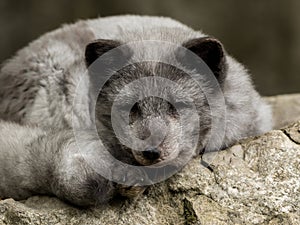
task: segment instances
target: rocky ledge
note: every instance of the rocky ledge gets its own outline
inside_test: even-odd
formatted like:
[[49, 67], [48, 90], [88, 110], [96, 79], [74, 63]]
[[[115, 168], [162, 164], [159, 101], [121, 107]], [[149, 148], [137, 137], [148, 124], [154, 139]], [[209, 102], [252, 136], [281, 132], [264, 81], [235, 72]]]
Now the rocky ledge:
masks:
[[[149, 188], [146, 193], [134, 199], [116, 201], [100, 208], [84, 209], [75, 208], [52, 197], [36, 196], [20, 202], [9, 199], [0, 201], [0, 225], [5, 224], [13, 225], [18, 224], [79, 224], [148, 224], [214, 224], [300, 224], [300, 121], [283, 128], [272, 131], [264, 135], [247, 139], [226, 150], [214, 153], [209, 153], [192, 160], [182, 171], [163, 183], [157, 184]], [[300, 95], [292, 95], [267, 98], [269, 102], [273, 105], [275, 122], [277, 128], [282, 126], [300, 116]], [[289, 119], [281, 119], [284, 114]], [[205, 166], [207, 162], [210, 166]]]

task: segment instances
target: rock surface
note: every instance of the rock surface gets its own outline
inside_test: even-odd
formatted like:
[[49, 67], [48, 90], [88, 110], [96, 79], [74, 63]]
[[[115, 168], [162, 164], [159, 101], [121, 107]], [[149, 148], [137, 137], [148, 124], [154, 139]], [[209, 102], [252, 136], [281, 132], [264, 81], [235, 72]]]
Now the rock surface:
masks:
[[266, 97], [267, 102], [272, 106], [273, 110], [273, 115], [275, 127], [273, 127], [278, 129], [288, 125], [299, 120], [300, 120], [300, 94], [291, 94], [289, 95], [282, 95], [270, 97]]
[[[0, 225], [29, 224], [55, 224], [59, 225], [66, 224], [132, 224], [213, 224], [273, 224], [300, 224], [300, 121], [282, 129], [272, 131], [262, 136], [247, 139], [226, 150], [215, 153], [208, 153], [191, 161], [183, 170], [165, 182], [155, 185], [148, 189], [146, 193], [134, 199], [116, 201], [101, 208], [85, 209], [78, 209], [64, 203], [53, 197], [35, 196], [20, 202], [9, 199], [0, 201]], [[289, 99], [289, 96], [270, 98], [271, 101]], [[299, 105], [297, 105], [299, 111], [296, 116], [300, 115]], [[293, 104], [300, 100], [294, 99]], [[273, 102], [274, 106], [278, 107], [277, 103]], [[203, 166], [209, 162], [209, 167]], [[283, 104], [285, 109], [290, 107]], [[277, 123], [279, 127], [284, 124]]]

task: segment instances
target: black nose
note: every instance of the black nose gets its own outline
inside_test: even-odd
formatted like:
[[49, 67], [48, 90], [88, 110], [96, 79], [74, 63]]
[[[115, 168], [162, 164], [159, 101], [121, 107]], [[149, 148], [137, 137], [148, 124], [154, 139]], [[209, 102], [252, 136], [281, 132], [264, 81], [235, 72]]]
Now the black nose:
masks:
[[155, 160], [159, 158], [160, 156], [160, 150], [159, 152], [158, 148], [154, 147], [149, 147], [145, 149], [142, 153], [145, 158], [149, 160]]

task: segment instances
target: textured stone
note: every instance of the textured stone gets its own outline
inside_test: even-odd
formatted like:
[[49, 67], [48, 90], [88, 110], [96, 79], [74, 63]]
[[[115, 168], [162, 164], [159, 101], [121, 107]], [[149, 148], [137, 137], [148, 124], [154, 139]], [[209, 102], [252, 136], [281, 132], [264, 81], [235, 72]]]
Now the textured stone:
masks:
[[300, 120], [300, 94], [291, 94], [289, 95], [282, 95], [271, 97], [266, 97], [267, 102], [272, 106], [273, 110], [273, 116], [274, 120], [275, 128], [279, 129], [290, 124], [299, 120]]

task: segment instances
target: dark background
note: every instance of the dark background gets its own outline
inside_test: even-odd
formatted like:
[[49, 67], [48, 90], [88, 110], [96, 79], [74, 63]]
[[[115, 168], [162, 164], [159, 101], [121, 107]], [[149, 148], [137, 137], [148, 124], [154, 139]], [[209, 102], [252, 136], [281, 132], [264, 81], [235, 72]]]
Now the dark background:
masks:
[[119, 0], [84, 0], [80, 1], [62, 0], [0, 0], [0, 63], [10, 57], [19, 49], [46, 32], [58, 27], [63, 23], [69, 23], [80, 19], [119, 14], [137, 14], [160, 15], [172, 17], [196, 29], [200, 29], [222, 41], [229, 53], [246, 65], [253, 75], [254, 82], [258, 90], [265, 95], [271, 95], [300, 92], [300, 0], [173, 0], [129, 0], [125, 1]]

